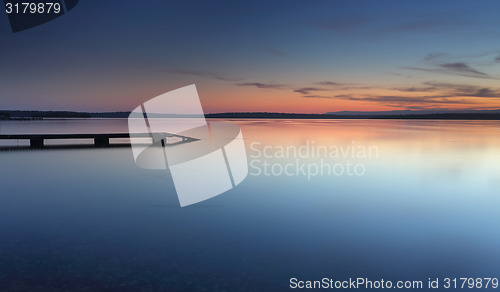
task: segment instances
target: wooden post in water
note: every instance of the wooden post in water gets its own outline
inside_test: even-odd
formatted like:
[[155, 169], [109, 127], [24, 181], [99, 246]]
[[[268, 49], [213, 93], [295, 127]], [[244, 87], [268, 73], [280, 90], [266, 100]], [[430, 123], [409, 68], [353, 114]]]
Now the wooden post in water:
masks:
[[30, 147], [33, 148], [43, 148], [44, 146], [44, 139], [42, 138], [31, 138], [30, 141]]
[[94, 141], [94, 145], [98, 147], [108, 147], [110, 143], [109, 138], [95, 138]]

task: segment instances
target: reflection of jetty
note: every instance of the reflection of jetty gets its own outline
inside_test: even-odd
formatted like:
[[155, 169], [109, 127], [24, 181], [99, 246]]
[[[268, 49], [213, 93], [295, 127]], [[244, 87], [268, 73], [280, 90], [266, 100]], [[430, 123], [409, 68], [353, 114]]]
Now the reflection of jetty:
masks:
[[[130, 138], [130, 133], [100, 133], [98, 134], [28, 134], [0, 135], [0, 140], [29, 140], [31, 148], [44, 148], [44, 140], [56, 140], [69, 139], [73, 140], [78, 139], [94, 139], [94, 146], [99, 147], [110, 147], [110, 139], [121, 139]], [[170, 145], [195, 141], [199, 139], [190, 137], [167, 133], [134, 133], [131, 135], [135, 138], [151, 138], [153, 134], [156, 139], [160, 138], [168, 141], [168, 138], [176, 138], [176, 143], [169, 143]]]

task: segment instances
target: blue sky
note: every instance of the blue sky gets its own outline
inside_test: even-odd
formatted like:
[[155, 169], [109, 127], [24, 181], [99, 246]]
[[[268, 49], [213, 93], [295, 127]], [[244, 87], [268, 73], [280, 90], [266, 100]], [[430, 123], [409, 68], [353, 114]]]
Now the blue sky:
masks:
[[196, 83], [206, 111], [241, 111], [323, 112], [341, 110], [360, 110], [445, 108], [500, 108], [498, 79], [500, 75], [499, 1], [214, 1], [103, 1], [85, 0], [67, 14], [53, 21], [32, 29], [13, 34], [10, 30], [6, 14], [0, 14], [0, 109], [41, 109], [97, 111], [130, 110], [149, 98], [184, 85]]

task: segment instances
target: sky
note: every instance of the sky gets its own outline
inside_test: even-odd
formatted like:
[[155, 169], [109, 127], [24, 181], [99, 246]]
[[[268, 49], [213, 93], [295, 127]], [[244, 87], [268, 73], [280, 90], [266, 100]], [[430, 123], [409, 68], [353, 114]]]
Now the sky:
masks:
[[266, 112], [319, 113], [348, 110], [353, 111], [453, 109], [500, 109], [500, 1], [426, 1], [355, 1], [180, 1], [84, 0], [68, 13], [50, 22], [22, 32], [12, 33], [5, 13], [0, 13], [0, 109], [40, 110], [107, 111], [130, 111], [145, 101], [168, 91], [191, 84], [196, 84], [205, 112]]

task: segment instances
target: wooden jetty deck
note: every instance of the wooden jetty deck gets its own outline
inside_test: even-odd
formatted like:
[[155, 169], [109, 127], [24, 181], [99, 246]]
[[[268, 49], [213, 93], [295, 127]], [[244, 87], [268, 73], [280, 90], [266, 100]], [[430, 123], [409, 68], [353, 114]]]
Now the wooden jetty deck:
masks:
[[[69, 139], [73, 140], [78, 139], [93, 139], [95, 147], [106, 147], [110, 146], [110, 139], [130, 138], [130, 133], [104, 133], [90, 134], [85, 134], [12, 134], [0, 135], [0, 140], [30, 140], [30, 148], [44, 148], [44, 140], [56, 140]], [[151, 138], [153, 134], [156, 137], [160, 137], [165, 139], [170, 138], [179, 138], [181, 143], [199, 140], [191, 137], [167, 133], [132, 133], [133, 137], [144, 138]]]

